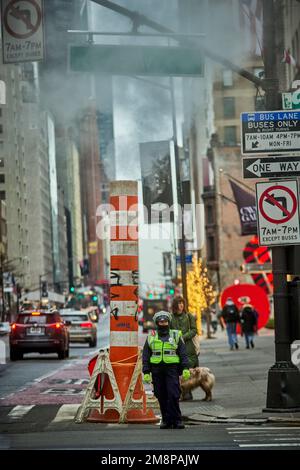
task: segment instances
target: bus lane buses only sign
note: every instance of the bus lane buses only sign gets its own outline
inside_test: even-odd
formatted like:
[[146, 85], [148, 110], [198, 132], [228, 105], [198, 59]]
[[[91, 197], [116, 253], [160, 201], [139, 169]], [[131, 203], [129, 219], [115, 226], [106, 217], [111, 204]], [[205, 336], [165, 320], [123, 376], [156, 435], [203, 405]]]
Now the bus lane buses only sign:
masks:
[[290, 180], [286, 181], [282, 181], [259, 183], [256, 184], [256, 195], [258, 219], [258, 228], [259, 244], [264, 246], [277, 245], [289, 245], [300, 244], [299, 197], [297, 180]]
[[298, 152], [300, 149], [300, 111], [263, 111], [265, 112], [241, 113], [241, 129], [242, 133], [241, 138], [243, 155], [269, 154], [271, 153], [282, 154]]

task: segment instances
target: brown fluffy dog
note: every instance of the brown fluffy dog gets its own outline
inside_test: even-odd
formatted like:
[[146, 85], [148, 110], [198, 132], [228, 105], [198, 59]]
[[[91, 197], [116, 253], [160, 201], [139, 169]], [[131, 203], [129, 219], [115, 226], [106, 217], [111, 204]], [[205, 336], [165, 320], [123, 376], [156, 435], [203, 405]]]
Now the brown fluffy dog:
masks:
[[215, 377], [209, 368], [205, 367], [197, 367], [190, 370], [191, 376], [189, 380], [184, 381], [181, 379], [180, 383], [182, 395], [197, 388], [197, 387], [201, 387], [205, 393], [204, 401], [212, 401], [212, 389], [215, 383]]

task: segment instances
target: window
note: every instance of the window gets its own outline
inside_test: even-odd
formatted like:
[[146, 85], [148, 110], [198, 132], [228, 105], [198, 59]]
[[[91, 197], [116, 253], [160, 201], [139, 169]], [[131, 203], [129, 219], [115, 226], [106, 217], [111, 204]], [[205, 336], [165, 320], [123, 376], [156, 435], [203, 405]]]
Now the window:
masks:
[[3, 168], [4, 166], [4, 159], [2, 158], [0, 158], [0, 167]]
[[233, 75], [231, 70], [223, 70], [223, 86], [226, 87], [232, 87], [233, 85]]
[[207, 250], [208, 248], [208, 261], [215, 261], [216, 259], [215, 241], [215, 237], [213, 235], [209, 235], [207, 239], [208, 245]]
[[0, 183], [5, 183], [5, 175], [4, 174], [0, 174]]
[[3, 126], [4, 125], [0, 124], [0, 134], [4, 133], [3, 132]]
[[224, 118], [231, 118], [235, 117], [235, 98], [233, 97], [224, 97], [223, 100]]
[[0, 200], [5, 200], [6, 199], [6, 195], [5, 191], [0, 191]]
[[0, 108], [0, 117], [2, 117], [2, 108]]
[[224, 145], [231, 146], [232, 146], [236, 145], [237, 141], [236, 140], [236, 126], [225, 126], [224, 129]]
[[212, 205], [208, 205], [206, 211], [207, 220], [207, 224], [213, 224], [214, 222], [214, 216], [213, 207]]

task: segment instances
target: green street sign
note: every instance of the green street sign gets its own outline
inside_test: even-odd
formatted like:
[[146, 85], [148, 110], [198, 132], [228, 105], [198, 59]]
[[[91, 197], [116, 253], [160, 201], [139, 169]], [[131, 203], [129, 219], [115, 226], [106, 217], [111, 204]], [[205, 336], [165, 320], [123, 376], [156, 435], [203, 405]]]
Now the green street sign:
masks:
[[288, 92], [282, 93], [282, 105], [284, 110], [293, 109], [300, 109], [300, 91], [299, 89], [293, 92]]
[[204, 72], [204, 65], [203, 56], [197, 48], [178, 47], [150, 46], [127, 46], [99, 45], [75, 46], [70, 46], [69, 55], [69, 63], [71, 71], [80, 72], [96, 72], [101, 74], [116, 75], [141, 75], [164, 76], [203, 76]]

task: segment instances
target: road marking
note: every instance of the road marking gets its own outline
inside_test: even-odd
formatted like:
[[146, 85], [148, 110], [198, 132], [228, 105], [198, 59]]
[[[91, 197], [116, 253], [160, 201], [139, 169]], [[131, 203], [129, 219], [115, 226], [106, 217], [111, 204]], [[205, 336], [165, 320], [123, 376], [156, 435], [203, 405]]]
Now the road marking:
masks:
[[[278, 437], [271, 439], [267, 439], [265, 440], [282, 441], [286, 440], [295, 441], [300, 440], [300, 438], [295, 437], [291, 437], [277, 438]], [[234, 442], [245, 442], [250, 441], [250, 439], [234, 439]], [[269, 434], [268, 436], [270, 436]], [[289, 436], [291, 436], [290, 434]]]
[[[249, 434], [251, 435], [259, 433], [257, 434], [260, 435], [265, 435], [264, 431], [263, 430], [259, 431], [258, 430], [256, 431], [238, 431], [236, 432], [232, 431], [228, 431], [228, 434]], [[279, 434], [286, 435], [285, 433], [281, 433]], [[276, 433], [275, 429], [274, 432]]]
[[55, 417], [50, 424], [65, 421], [71, 421], [73, 420], [80, 405], [78, 404], [65, 404], [60, 407]]
[[106, 427], [113, 428], [120, 428], [125, 429], [123, 428], [128, 428], [129, 425], [128, 424], [112, 423], [108, 423]]
[[35, 405], [17, 405], [8, 413], [8, 417], [12, 419], [13, 420], [19, 420], [32, 409]]
[[35, 379], [34, 378], [34, 382], [40, 382], [49, 377], [57, 373], [61, 368], [58, 369], [53, 371], [49, 373]]
[[244, 427], [231, 427], [225, 428], [229, 431], [230, 430], [263, 430], [261, 431], [268, 430], [284, 430], [288, 429], [289, 430], [294, 429], [292, 430], [296, 429], [300, 430], [300, 427], [289, 426], [281, 427], [283, 426], [278, 427], [280, 426], [251, 426], [247, 427], [243, 426]]
[[266, 444], [262, 444], [254, 443], [252, 444], [240, 444], [239, 447], [299, 447], [300, 445], [300, 443], [282, 443]]

